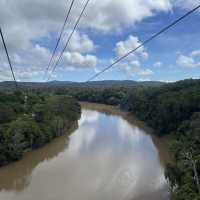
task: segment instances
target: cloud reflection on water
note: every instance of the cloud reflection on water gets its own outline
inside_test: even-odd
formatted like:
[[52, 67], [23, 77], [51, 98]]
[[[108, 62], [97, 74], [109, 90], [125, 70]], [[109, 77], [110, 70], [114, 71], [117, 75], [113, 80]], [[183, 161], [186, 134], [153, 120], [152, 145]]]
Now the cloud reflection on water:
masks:
[[9, 191], [0, 191], [0, 200], [33, 200], [37, 199], [48, 200], [100, 200], [127, 200], [135, 198], [140, 199], [140, 197], [146, 200], [149, 194], [155, 193], [159, 200], [163, 200], [167, 198], [162, 197], [166, 192], [166, 182], [164, 176], [163, 167], [160, 161], [158, 151], [153, 142], [151, 137], [138, 127], [131, 124], [119, 116], [108, 115], [95, 111], [83, 109], [81, 118], [79, 121], [79, 127], [70, 137], [68, 147], [61, 153], [50, 160], [46, 160], [39, 163], [34, 169], [30, 177], [29, 184], [21, 192]]

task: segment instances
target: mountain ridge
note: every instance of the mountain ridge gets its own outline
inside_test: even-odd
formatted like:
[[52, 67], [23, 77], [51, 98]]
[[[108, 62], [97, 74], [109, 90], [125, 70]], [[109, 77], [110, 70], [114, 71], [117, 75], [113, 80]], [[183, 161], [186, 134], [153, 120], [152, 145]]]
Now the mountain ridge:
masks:
[[[128, 87], [140, 85], [149, 86], [157, 86], [165, 84], [164, 82], [154, 81], [149, 81], [139, 82], [131, 80], [121, 80], [123, 81], [115, 80], [97, 81], [85, 82], [81, 82], [65, 81], [61, 81], [53, 80], [55, 81], [47, 82], [18, 82], [19, 87], [26, 88], [38, 88], [57, 87], [100, 87]], [[5, 82], [0, 82], [0, 89], [10, 89], [15, 87], [15, 85], [13, 81], [3, 81]]]

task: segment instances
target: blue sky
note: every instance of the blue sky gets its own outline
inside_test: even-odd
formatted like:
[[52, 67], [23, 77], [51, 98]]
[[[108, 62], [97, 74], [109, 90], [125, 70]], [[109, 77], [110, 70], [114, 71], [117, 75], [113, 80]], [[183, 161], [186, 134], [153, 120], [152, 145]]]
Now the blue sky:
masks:
[[[81, 21], [79, 26], [63, 56], [64, 57], [51, 77], [52, 80], [85, 81], [128, 51], [134, 48], [159, 30], [187, 12], [198, 4], [198, 0], [159, 0], [155, 1], [147, 0], [105, 0], [99, 1], [95, 0], [91, 0], [83, 19]], [[36, 0], [13, 0], [8, 3], [3, 0], [0, 0], [0, 23], [5, 36], [8, 47], [15, 70], [18, 81], [45, 81], [44, 74], [46, 68], [57, 39], [58, 34], [70, 2], [63, 0], [56, 2], [52, 0], [46, 0], [42, 1]], [[96, 80], [122, 80], [127, 79], [139, 81], [151, 80], [164, 81], [173, 81], [190, 78], [200, 78], [200, 12], [196, 12], [189, 17], [158, 38], [154, 40], [146, 46], [124, 60], [119, 64], [97, 78]], [[70, 18], [70, 23], [66, 26], [64, 35], [57, 54], [59, 54], [85, 2], [84, 0], [76, 0]], [[0, 81], [11, 80], [10, 72], [6, 60], [2, 44], [0, 44]], [[31, 7], [31, 10], [26, 10]]]

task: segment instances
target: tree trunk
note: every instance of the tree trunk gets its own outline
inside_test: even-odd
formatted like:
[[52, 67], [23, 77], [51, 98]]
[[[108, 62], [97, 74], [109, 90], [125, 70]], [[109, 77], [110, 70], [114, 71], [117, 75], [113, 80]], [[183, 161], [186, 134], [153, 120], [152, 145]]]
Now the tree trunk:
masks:
[[193, 157], [191, 152], [187, 152], [186, 154], [185, 152], [185, 158], [188, 160], [189, 164], [192, 168], [194, 175], [194, 179], [199, 193], [200, 195], [200, 182], [198, 173], [196, 164], [197, 162]]

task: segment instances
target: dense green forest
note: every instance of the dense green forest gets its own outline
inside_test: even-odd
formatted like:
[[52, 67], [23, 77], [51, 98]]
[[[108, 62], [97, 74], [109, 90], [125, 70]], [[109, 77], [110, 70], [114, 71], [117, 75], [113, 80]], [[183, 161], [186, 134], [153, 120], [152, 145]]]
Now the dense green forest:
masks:
[[32, 92], [6, 91], [0, 93], [0, 162], [0, 166], [8, 163], [14, 161], [21, 159], [25, 152], [30, 150], [35, 149], [47, 143], [52, 140], [52, 139], [61, 135], [68, 129], [73, 126], [75, 122], [79, 119], [80, 115], [80, 107], [77, 101], [71, 97], [64, 95], [49, 95], [40, 93]]

